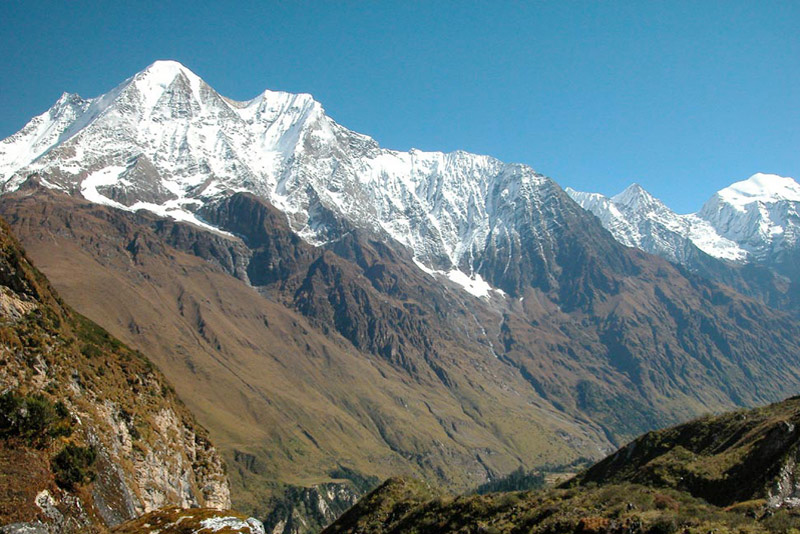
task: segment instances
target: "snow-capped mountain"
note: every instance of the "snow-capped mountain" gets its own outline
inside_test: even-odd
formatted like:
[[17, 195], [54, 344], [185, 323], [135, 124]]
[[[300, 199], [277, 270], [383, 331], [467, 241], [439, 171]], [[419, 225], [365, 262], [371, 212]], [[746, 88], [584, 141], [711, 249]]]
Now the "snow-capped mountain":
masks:
[[791, 178], [768, 174], [756, 174], [746, 180], [737, 182], [713, 195], [697, 215], [711, 224], [719, 234], [737, 243], [757, 261], [766, 261], [783, 251], [797, 249], [800, 230], [800, 185]]
[[[87, 101], [71, 94], [0, 145], [0, 211], [69, 299], [81, 303], [80, 311], [118, 332], [125, 342], [154, 354], [212, 429], [223, 434], [242, 478], [239, 490], [341, 477], [331, 466], [383, 479], [401, 470], [463, 490], [511, 469], [593, 454], [636, 433], [705, 411], [781, 398], [800, 389], [800, 327], [793, 316], [737, 294], [735, 289], [690, 274], [663, 259], [623, 246], [554, 182], [526, 167], [472, 154], [384, 150], [372, 139], [341, 127], [309, 96], [268, 91], [245, 103], [226, 99], [177, 62], [157, 62], [105, 95]], [[740, 248], [704, 219], [680, 218], [636, 186], [612, 199], [587, 196], [614, 213], [615, 232], [628, 236], [631, 244], [650, 242], [681, 254], [679, 236], [701, 234], [717, 249], [735, 252]], [[211, 232], [133, 211], [142, 209], [207, 227]]]
[[611, 198], [595, 193], [586, 193], [567, 188], [567, 193], [583, 207], [599, 217], [603, 225], [623, 244], [641, 249], [647, 252], [657, 254], [677, 263], [685, 263], [692, 253], [691, 244], [714, 256], [736, 261], [744, 257], [745, 253], [736, 243], [722, 237], [705, 221], [693, 215], [679, 215], [675, 213], [637, 184], [633, 184], [621, 193]]
[[768, 174], [756, 174], [748, 179], [734, 184], [715, 193], [697, 214], [678, 215], [635, 183], [611, 199], [600, 194], [580, 192], [567, 188], [568, 194], [583, 207], [595, 214], [618, 241], [664, 257], [674, 262], [685, 264], [692, 258], [691, 247], [696, 247], [711, 256], [741, 264], [751, 262], [770, 263], [778, 253], [797, 248], [800, 223], [798, 212], [800, 205], [800, 185], [792, 179]]
[[[310, 95], [267, 91], [247, 102], [237, 102], [220, 95], [190, 70], [176, 62], [160, 60], [106, 94], [86, 101], [75, 95], [64, 95], [49, 111], [37, 117], [16, 134], [0, 143], [0, 181], [5, 191], [13, 191], [33, 173], [38, 173], [43, 185], [79, 194], [92, 201], [130, 210], [143, 209], [202, 225], [206, 224], [195, 215], [204, 204], [237, 191], [247, 191], [267, 199], [288, 215], [292, 228], [312, 244], [335, 240], [340, 234], [335, 218], [354, 226], [388, 234], [413, 250], [416, 260], [428, 268], [450, 271], [458, 267], [479, 281], [473, 272], [480, 254], [492, 239], [518, 240], [520, 209], [527, 222], [537, 222], [543, 199], [561, 190], [556, 184], [523, 165], [505, 164], [493, 158], [461, 152], [450, 153], [384, 150], [371, 138], [351, 131], [334, 122]], [[545, 230], [545, 223], [530, 226], [534, 231]]]

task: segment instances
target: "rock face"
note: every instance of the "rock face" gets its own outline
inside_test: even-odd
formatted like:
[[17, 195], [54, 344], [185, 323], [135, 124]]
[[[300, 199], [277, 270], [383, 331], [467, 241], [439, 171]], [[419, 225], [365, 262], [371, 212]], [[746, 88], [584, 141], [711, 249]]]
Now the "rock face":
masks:
[[357, 502], [364, 493], [364, 488], [355, 488], [352, 484], [342, 483], [326, 483], [304, 488], [289, 488], [283, 495], [280, 503], [273, 506], [271, 511], [264, 521], [266, 531], [272, 534], [306, 534], [319, 532], [325, 527], [332, 523]]
[[4, 393], [0, 453], [6, 495], [0, 513], [0, 523], [18, 523], [52, 532], [85, 532], [109, 527], [165, 505], [230, 507], [230, 495], [222, 459], [163, 377], [142, 354], [132, 351], [91, 322], [74, 312], [59, 299], [43, 276], [33, 268], [4, 221], [0, 223], [0, 279], [3, 302], [0, 329], [3, 341], [0, 347], [0, 384]]

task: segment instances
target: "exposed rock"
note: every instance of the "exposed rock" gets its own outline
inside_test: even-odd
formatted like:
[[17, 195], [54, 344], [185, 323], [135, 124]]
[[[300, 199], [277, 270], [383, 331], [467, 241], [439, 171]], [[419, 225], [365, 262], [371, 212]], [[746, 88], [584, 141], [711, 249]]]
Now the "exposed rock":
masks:
[[[0, 390], [6, 393], [6, 421], [36, 412], [45, 427], [24, 438], [11, 434], [0, 436], [0, 459], [8, 502], [1, 503], [0, 522], [14, 523], [18, 531], [42, 529], [55, 533], [94, 532], [165, 505], [230, 507], [230, 495], [222, 459], [161, 375], [150, 362], [62, 303], [41, 274], [34, 269], [4, 223], [0, 221], [0, 302], [2, 346], [0, 352]], [[13, 425], [4, 432], [14, 432]]]

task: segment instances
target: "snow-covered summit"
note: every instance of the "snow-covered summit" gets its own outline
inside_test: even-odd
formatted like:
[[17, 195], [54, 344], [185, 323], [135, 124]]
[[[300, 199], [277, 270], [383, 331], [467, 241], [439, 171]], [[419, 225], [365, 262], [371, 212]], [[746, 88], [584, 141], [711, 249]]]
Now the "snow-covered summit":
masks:
[[720, 234], [736, 242], [757, 260], [765, 261], [787, 249], [793, 249], [799, 245], [798, 236], [800, 232], [800, 184], [791, 178], [768, 174], [756, 174], [746, 180], [738, 182], [717, 192], [704, 205], [698, 215], [714, 226]]
[[745, 180], [735, 183], [717, 192], [719, 196], [723, 201], [744, 212], [747, 205], [755, 202], [770, 203], [785, 201], [800, 202], [800, 184], [791, 178], [770, 174], [758, 173]]
[[694, 215], [679, 215], [639, 185], [634, 183], [622, 192], [610, 198], [597, 193], [581, 193], [567, 187], [567, 192], [578, 204], [595, 214], [616, 239], [625, 245], [639, 248], [647, 252], [659, 255], [677, 263], [686, 263], [692, 255], [692, 245], [713, 256], [739, 262], [747, 255], [736, 243], [719, 235], [707, 222]]

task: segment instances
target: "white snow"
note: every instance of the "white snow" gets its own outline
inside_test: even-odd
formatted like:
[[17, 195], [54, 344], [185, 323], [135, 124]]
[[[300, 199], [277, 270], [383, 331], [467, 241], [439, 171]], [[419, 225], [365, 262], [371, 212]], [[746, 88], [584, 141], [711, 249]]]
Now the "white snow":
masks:
[[429, 268], [415, 258], [414, 262], [422, 271], [434, 277], [441, 276], [445, 277], [460, 286], [463, 290], [472, 295], [479, 298], [489, 298], [490, 292], [494, 292], [499, 295], [505, 296], [506, 294], [502, 289], [494, 288], [477, 273], [469, 275], [458, 269], [452, 269], [448, 271], [434, 270]]
[[[0, 143], [0, 183], [7, 192], [19, 186], [30, 172], [39, 172], [48, 187], [80, 191], [88, 200], [120, 209], [149, 211], [209, 229], [214, 228], [193, 215], [197, 208], [234, 191], [247, 191], [269, 201], [286, 214], [294, 230], [311, 244], [322, 244], [327, 237], [328, 211], [357, 227], [383, 232], [411, 249], [416, 262], [435, 276], [443, 275], [480, 299], [497, 291], [478, 275], [467, 275], [456, 268], [466, 257], [471, 265], [494, 239], [514, 240], [522, 226], [535, 233], [542, 251], [553, 236], [544, 204], [558, 187], [529, 167], [503, 163], [490, 157], [459, 152], [396, 151], [383, 149], [369, 137], [347, 130], [330, 119], [311, 95], [268, 91], [242, 103], [218, 95], [189, 69], [174, 61], [158, 61], [105, 94], [87, 101], [66, 93], [49, 111], [31, 120], [21, 131]], [[797, 210], [784, 204], [800, 200], [800, 187], [791, 179], [761, 173], [725, 189], [698, 214], [678, 215], [636, 184], [614, 198], [567, 190], [574, 199], [596, 214], [619, 241], [682, 262], [687, 240], [713, 256], [739, 262], [746, 261], [757, 251], [791, 242], [799, 232], [791, 229]], [[178, 198], [157, 204], [142, 200], [128, 208], [99, 193], [98, 187], [112, 184], [125, 188], [130, 195], [149, 187], [160, 196], [165, 189]], [[128, 180], [131, 161], [141, 162], [152, 182]], [[182, 75], [189, 83], [174, 83]]]
[[488, 297], [490, 292], [493, 288], [486, 282], [483, 279], [479, 274], [475, 273], [471, 276], [468, 275], [457, 269], [453, 269], [445, 274], [452, 281], [464, 288], [465, 291], [477, 297]]
[[140, 210], [146, 210], [162, 217], [171, 218], [177, 221], [186, 222], [223, 235], [231, 236], [233, 235], [215, 227], [199, 219], [192, 212], [185, 209], [184, 205], [199, 203], [196, 199], [181, 198], [168, 201], [161, 205], [140, 201], [135, 203], [129, 207], [115, 201], [103, 195], [97, 191], [97, 186], [112, 185], [119, 182], [118, 176], [128, 169], [124, 167], [111, 166], [95, 172], [86, 177], [81, 185], [81, 194], [86, 200], [126, 211], [134, 212]]
[[238, 530], [241, 532], [247, 532], [251, 534], [266, 534], [262, 523], [254, 518], [249, 518], [245, 520], [236, 517], [230, 516], [228, 517], [217, 517], [205, 519], [200, 522], [202, 531], [217, 532], [227, 528], [228, 529]]
[[781, 201], [789, 201], [800, 202], [800, 184], [791, 178], [770, 174], [758, 173], [743, 181], [737, 182], [721, 190], [717, 193], [722, 200], [742, 212], [746, 211], [746, 206], [755, 202], [771, 203]]
[[715, 193], [699, 212], [694, 214], [678, 215], [635, 184], [611, 199], [598, 194], [577, 192], [568, 188], [567, 192], [578, 203], [598, 216], [605, 227], [621, 242], [681, 263], [686, 262], [684, 243], [688, 241], [711, 256], [738, 263], [763, 260], [771, 254], [796, 245], [800, 231], [798, 216], [800, 212], [800, 184], [791, 178], [759, 173], [745, 180], [737, 182]]
[[618, 241], [628, 246], [639, 248], [647, 252], [662, 256], [674, 262], [681, 263], [688, 261], [686, 243], [690, 242], [704, 252], [714, 257], [736, 262], [745, 262], [749, 254], [739, 243], [725, 236], [710, 222], [697, 214], [680, 215], [673, 211], [637, 184], [633, 184], [616, 196], [609, 198], [597, 193], [582, 193], [567, 187], [567, 192], [578, 204], [595, 214]]
[[81, 184], [81, 193], [84, 198], [92, 202], [126, 210], [129, 208], [115, 201], [104, 196], [97, 191], [98, 186], [112, 185], [116, 183], [119, 177], [126, 169], [126, 167], [116, 166], [109, 166], [93, 173], [86, 177]]

